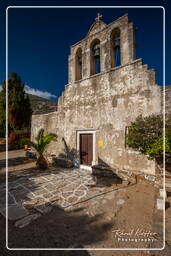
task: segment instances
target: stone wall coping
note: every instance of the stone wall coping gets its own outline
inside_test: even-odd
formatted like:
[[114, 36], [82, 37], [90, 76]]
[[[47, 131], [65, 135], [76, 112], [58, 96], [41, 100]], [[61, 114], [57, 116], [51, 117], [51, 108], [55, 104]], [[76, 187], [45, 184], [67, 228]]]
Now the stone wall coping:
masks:
[[[55, 112], [51, 112], [43, 114], [34, 114], [31, 116], [38, 116], [36, 117], [40, 116], [44, 116], [52, 114], [58, 113], [58, 111], [53, 111]], [[56, 101], [56, 103], [57, 103], [57, 102]]]
[[113, 71], [120, 69], [127, 66], [132, 65], [138, 62], [142, 62], [142, 58], [138, 58], [140, 59], [137, 59], [131, 62], [132, 63], [126, 63], [128, 64], [118, 66], [110, 69], [111, 70], [104, 71], [97, 74], [92, 75], [88, 77], [75, 81], [67, 84], [64, 86], [66, 87], [70, 85], [75, 83], [76, 84], [88, 79], [89, 79], [105, 74], [110, 72]]

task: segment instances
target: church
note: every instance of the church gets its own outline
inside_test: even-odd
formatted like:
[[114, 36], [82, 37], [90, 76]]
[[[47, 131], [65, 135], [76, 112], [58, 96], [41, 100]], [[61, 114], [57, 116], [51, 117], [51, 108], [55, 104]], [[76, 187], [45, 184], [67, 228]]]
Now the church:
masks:
[[126, 135], [131, 124], [139, 115], [145, 116], [162, 113], [162, 89], [156, 84], [155, 75], [155, 70], [149, 69], [147, 64], [143, 64], [141, 59], [136, 59], [135, 29], [133, 23], [129, 21], [128, 15], [126, 14], [109, 24], [104, 23], [99, 13], [84, 39], [71, 46], [68, 61], [68, 83], [65, 88], [57, 103], [57, 111], [46, 114], [32, 116], [31, 137], [35, 138], [40, 128], [44, 128], [45, 133], [56, 133], [58, 136], [58, 141], [50, 144], [46, 155], [65, 156], [67, 151], [67, 155], [78, 167], [91, 170], [92, 166], [97, 164], [102, 163], [114, 168], [123, 169], [150, 174], [155, 174], [155, 162], [147, 159], [147, 157], [136, 151], [131, 149], [126, 146]]

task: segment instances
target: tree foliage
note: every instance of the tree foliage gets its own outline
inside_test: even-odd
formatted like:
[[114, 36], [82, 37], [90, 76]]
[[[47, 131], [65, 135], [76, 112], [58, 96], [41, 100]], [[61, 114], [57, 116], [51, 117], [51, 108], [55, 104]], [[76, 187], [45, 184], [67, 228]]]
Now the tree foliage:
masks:
[[2, 90], [0, 93], [0, 137], [5, 137], [6, 123], [6, 105], [5, 96]]
[[[163, 155], [164, 142], [163, 135], [163, 120], [162, 116], [158, 115], [150, 115], [152, 116], [143, 117], [141, 116], [137, 117], [136, 121], [131, 123], [131, 125], [128, 130], [127, 139], [127, 145], [132, 148], [139, 151], [144, 154], [148, 155], [149, 160], [150, 159], [161, 159]], [[166, 154], [171, 155], [171, 123], [168, 119], [166, 122], [165, 144], [165, 150]]]
[[[30, 126], [31, 116], [32, 112], [30, 102], [28, 97], [25, 93], [24, 89], [24, 85], [21, 80], [21, 79], [17, 74], [13, 72], [8, 80], [8, 115], [9, 131], [14, 130], [20, 130], [31, 127]], [[0, 127], [4, 128], [5, 130], [5, 126], [6, 100], [6, 81], [4, 80], [2, 84], [1, 100], [0, 107]]]

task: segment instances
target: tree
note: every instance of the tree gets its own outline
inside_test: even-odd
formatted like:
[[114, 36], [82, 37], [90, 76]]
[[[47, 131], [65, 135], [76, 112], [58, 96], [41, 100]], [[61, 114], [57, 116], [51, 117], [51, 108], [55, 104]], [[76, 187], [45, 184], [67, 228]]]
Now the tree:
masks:
[[48, 166], [47, 161], [43, 154], [46, 148], [52, 141], [56, 141], [57, 139], [57, 135], [52, 133], [48, 134], [49, 135], [44, 136], [44, 129], [40, 129], [36, 138], [36, 142], [34, 142], [28, 139], [25, 139], [25, 143], [34, 148], [37, 152], [39, 156], [36, 163], [41, 169], [46, 169]]
[[[137, 117], [136, 121], [131, 123], [131, 125], [128, 130], [127, 138], [127, 145], [132, 148], [139, 151], [144, 154], [148, 155], [148, 158], [151, 159], [161, 160], [163, 156], [163, 148], [164, 144], [163, 135], [163, 121], [162, 116], [158, 115], [150, 115], [152, 116], [143, 117], [141, 116]], [[167, 120], [166, 123], [165, 144], [165, 151], [168, 156], [171, 156], [171, 124], [170, 120]]]
[[[24, 90], [24, 85], [21, 80], [21, 79], [15, 72], [11, 73], [11, 78], [8, 79], [8, 116], [9, 130], [21, 130], [26, 128], [30, 128], [30, 124], [32, 112], [30, 103], [29, 99]], [[1, 100], [0, 109], [1, 114], [0, 117], [0, 122], [1, 126], [4, 125], [5, 120], [6, 104], [6, 81], [4, 80], [2, 84]]]
[[5, 137], [6, 123], [6, 107], [5, 96], [2, 90], [0, 93], [0, 137]]

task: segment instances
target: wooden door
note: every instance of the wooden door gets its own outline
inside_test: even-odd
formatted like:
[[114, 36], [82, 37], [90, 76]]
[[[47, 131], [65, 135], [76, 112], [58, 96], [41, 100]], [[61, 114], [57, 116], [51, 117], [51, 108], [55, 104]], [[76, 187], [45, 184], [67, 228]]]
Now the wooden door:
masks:
[[90, 166], [92, 165], [93, 157], [93, 135], [91, 134], [80, 134], [80, 162], [82, 165], [86, 165]]

